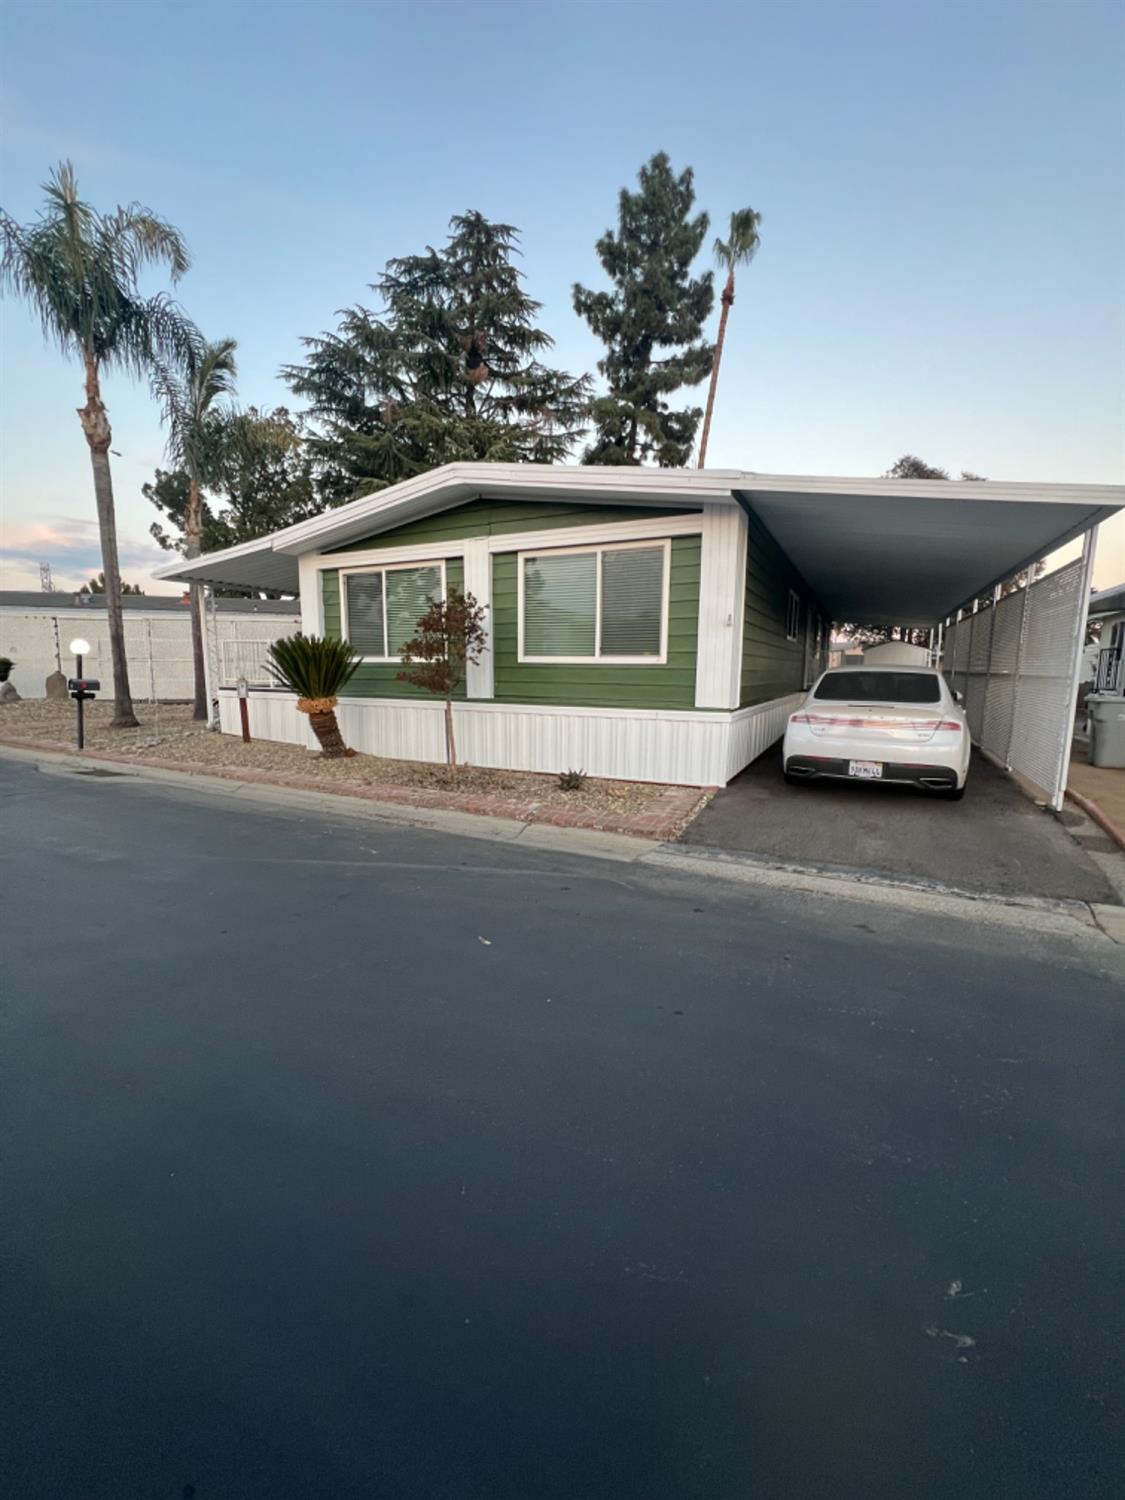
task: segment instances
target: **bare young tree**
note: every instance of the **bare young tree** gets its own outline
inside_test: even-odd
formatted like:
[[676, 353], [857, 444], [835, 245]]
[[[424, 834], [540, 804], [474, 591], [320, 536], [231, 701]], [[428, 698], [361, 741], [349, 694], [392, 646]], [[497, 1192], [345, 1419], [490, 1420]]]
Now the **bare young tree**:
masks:
[[402, 649], [403, 670], [396, 674], [397, 678], [445, 698], [446, 762], [453, 771], [457, 767], [452, 698], [465, 679], [467, 666], [478, 662], [486, 643], [484, 624], [485, 612], [472, 594], [465, 594], [451, 586], [445, 599], [435, 599], [417, 622], [415, 635]]

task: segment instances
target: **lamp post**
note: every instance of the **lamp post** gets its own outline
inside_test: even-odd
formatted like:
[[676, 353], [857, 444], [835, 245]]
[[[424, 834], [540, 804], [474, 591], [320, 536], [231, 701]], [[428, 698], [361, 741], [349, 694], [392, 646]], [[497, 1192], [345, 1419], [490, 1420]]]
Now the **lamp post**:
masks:
[[69, 649], [76, 659], [75, 681], [72, 685], [72, 694], [76, 700], [77, 718], [77, 748], [80, 752], [84, 747], [84, 702], [87, 696], [93, 697], [93, 693], [87, 693], [83, 685], [83, 656], [91, 651], [90, 644], [83, 638], [75, 638], [69, 642]]

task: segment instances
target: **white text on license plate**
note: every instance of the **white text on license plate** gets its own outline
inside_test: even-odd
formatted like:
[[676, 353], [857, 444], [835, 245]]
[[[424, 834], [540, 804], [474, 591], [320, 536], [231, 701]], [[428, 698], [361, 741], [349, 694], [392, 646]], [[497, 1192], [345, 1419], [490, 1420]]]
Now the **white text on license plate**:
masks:
[[849, 764], [848, 776], [862, 778], [881, 778], [883, 774], [883, 763], [872, 761], [861, 761], [851, 760]]

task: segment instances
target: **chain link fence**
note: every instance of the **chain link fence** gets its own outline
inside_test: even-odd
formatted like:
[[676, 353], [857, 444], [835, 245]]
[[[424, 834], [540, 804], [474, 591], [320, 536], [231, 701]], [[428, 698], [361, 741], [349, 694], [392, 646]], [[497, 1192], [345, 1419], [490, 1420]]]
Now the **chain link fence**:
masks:
[[949, 625], [944, 642], [944, 672], [951, 686], [961, 693], [973, 741], [1010, 770], [1026, 778], [1055, 805], [1062, 796], [1069, 750], [1076, 642], [1085, 617], [1087, 566], [1083, 557]]

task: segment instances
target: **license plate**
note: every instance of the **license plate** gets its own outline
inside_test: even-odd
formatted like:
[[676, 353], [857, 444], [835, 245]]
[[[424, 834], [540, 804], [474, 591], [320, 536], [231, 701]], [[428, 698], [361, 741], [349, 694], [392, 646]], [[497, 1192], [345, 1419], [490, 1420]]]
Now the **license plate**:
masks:
[[871, 761], [859, 761], [851, 760], [849, 764], [849, 776], [853, 777], [875, 779], [881, 778], [883, 774], [883, 763]]

